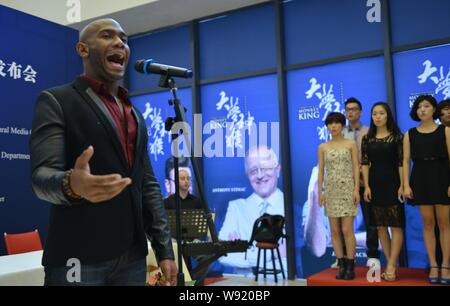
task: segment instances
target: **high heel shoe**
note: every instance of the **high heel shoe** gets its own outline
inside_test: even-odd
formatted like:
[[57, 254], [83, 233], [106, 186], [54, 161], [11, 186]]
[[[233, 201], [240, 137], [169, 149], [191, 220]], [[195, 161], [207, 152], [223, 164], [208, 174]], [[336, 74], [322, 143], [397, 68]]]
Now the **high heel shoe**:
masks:
[[[450, 285], [450, 278], [446, 277], [448, 278], [443, 278], [441, 274], [440, 282], [441, 284], [446, 285]], [[441, 269], [443, 269], [450, 270], [450, 267], [448, 266], [442, 266]]]
[[389, 272], [386, 271], [381, 274], [381, 278], [388, 282], [392, 282], [396, 281], [398, 276], [397, 271], [397, 269], [395, 269], [394, 272], [389, 273]]
[[440, 267], [438, 266], [430, 266], [430, 272], [433, 269], [438, 269], [438, 277], [428, 277], [428, 280], [430, 284], [437, 284], [441, 283], [441, 279], [439, 277], [439, 271]]

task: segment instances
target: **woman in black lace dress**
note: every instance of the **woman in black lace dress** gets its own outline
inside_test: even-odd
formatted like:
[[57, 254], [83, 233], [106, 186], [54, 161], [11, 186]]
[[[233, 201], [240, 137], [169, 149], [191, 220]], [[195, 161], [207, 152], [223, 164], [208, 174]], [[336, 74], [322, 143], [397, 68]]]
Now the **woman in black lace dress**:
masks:
[[[362, 154], [362, 168], [365, 190], [364, 195], [365, 199], [370, 205], [370, 225], [378, 227], [378, 235], [382, 245], [385, 256], [387, 260], [387, 266], [385, 271], [381, 276], [388, 281], [392, 281], [396, 280], [396, 274], [397, 262], [403, 243], [403, 229], [405, 225], [405, 216], [404, 205], [399, 200], [402, 194], [402, 180], [403, 144], [402, 135], [393, 118], [392, 112], [387, 104], [383, 102], [379, 102], [373, 105], [371, 112], [371, 122], [369, 132], [362, 140], [361, 152]], [[391, 228], [392, 236], [391, 238], [387, 229]]]
[[[433, 121], [438, 118], [437, 102], [433, 96], [419, 96], [414, 103], [410, 115], [413, 120], [421, 122], [418, 126], [409, 130], [405, 135], [404, 142], [404, 193], [410, 204], [419, 206], [422, 219], [424, 240], [430, 264], [429, 283], [435, 283], [450, 284], [450, 189], [449, 185], [450, 179], [449, 166], [450, 128], [437, 124]], [[438, 224], [442, 249], [442, 266], [438, 267], [435, 254], [436, 248], [435, 224]], [[410, 159], [414, 162], [410, 179], [409, 177]]]

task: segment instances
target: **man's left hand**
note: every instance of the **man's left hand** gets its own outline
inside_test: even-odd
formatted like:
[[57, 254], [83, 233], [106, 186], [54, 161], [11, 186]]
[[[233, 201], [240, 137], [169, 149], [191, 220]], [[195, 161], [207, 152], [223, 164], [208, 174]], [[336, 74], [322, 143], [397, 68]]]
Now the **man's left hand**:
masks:
[[170, 259], [160, 260], [160, 266], [164, 276], [165, 276], [167, 281], [163, 285], [170, 286], [176, 286], [177, 284], [177, 267], [174, 260]]

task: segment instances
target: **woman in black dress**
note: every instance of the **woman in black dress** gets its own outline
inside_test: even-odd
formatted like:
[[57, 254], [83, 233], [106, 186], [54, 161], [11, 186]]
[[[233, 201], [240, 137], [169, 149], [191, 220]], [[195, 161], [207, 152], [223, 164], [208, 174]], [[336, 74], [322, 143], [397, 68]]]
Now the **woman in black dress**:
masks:
[[[431, 96], [419, 96], [414, 103], [410, 115], [413, 120], [421, 122], [418, 126], [409, 130], [404, 136], [404, 194], [410, 204], [419, 206], [423, 222], [423, 230], [424, 240], [430, 264], [429, 282], [434, 283], [450, 284], [450, 207], [449, 168], [450, 128], [437, 124], [433, 121], [438, 118], [437, 101]], [[443, 256], [442, 267], [437, 266], [435, 253], [436, 245], [436, 240], [434, 228], [437, 221], [439, 229]], [[411, 178], [409, 178], [410, 162], [412, 158], [413, 164]], [[441, 270], [441, 277], [438, 276]]]
[[[403, 190], [402, 181], [403, 173], [402, 169], [403, 157], [403, 137], [393, 118], [392, 112], [387, 104], [383, 102], [379, 102], [373, 105], [371, 112], [371, 122], [368, 134], [363, 137], [361, 149], [362, 157], [362, 170], [365, 189], [364, 196], [367, 203], [370, 203], [370, 225], [378, 227], [378, 235], [382, 245], [385, 256], [387, 260], [387, 266], [385, 271], [381, 276], [388, 281], [395, 281], [397, 276], [396, 274], [397, 262], [403, 243], [403, 229], [405, 225], [405, 216], [404, 205], [398, 200], [402, 195]], [[392, 237], [390, 237], [388, 228], [391, 227]]]

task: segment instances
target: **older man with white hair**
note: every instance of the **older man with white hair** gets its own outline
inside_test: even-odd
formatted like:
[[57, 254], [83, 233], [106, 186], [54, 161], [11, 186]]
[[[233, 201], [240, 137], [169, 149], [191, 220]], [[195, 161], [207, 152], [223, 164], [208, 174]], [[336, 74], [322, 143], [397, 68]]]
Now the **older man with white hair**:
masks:
[[[223, 225], [219, 233], [219, 240], [249, 240], [251, 236], [254, 221], [265, 213], [284, 216], [284, 202], [283, 193], [278, 187], [278, 180], [280, 173], [280, 165], [277, 156], [273, 150], [266, 146], [257, 146], [250, 148], [245, 159], [245, 171], [254, 192], [248, 198], [240, 198], [229, 202], [227, 211]], [[246, 253], [231, 253], [226, 256], [219, 259], [222, 264], [238, 268], [237, 273], [240, 268], [244, 273], [248, 272], [251, 273], [251, 268], [256, 266], [257, 256], [257, 251], [256, 247], [252, 247]], [[283, 245], [281, 254], [285, 254]]]

